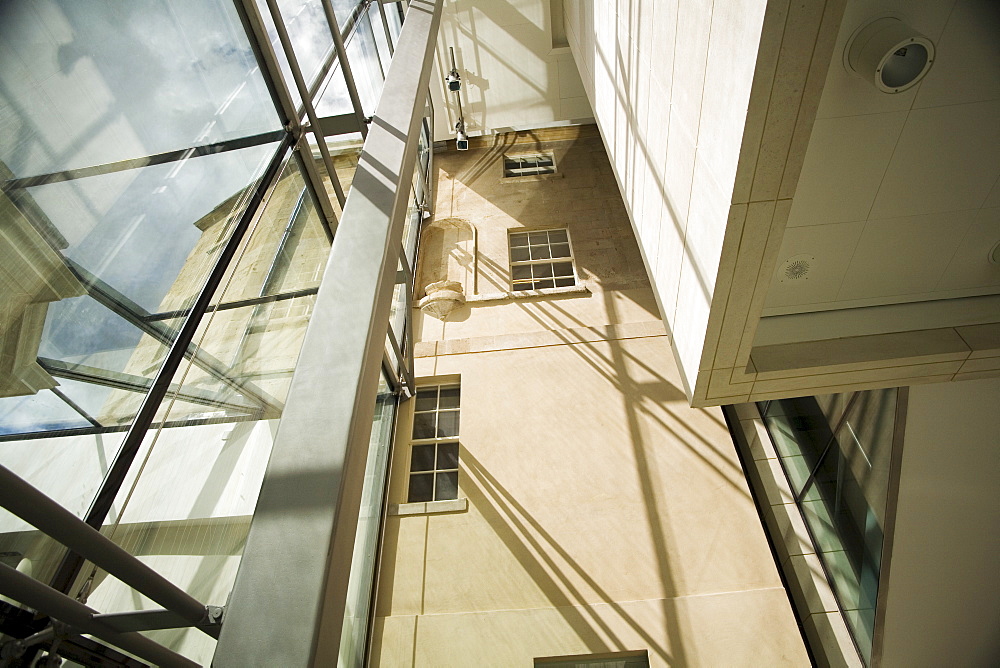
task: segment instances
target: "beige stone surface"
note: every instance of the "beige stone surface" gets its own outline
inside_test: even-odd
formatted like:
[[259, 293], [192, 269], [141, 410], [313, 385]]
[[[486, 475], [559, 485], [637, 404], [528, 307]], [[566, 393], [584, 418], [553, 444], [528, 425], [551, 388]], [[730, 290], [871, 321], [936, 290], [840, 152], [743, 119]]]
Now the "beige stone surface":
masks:
[[[480, 292], [509, 291], [508, 230], [568, 228], [583, 292], [466, 303], [442, 321], [422, 316], [415, 349], [417, 382], [461, 381], [459, 496], [469, 502], [465, 511], [388, 516], [386, 523], [376, 602], [372, 663], [383, 666], [531, 666], [532, 658], [646, 649], [653, 665], [753, 666], [808, 665], [808, 660], [720, 409], [691, 409], [630, 226], [596, 136], [551, 143], [538, 136], [538, 147], [553, 151], [561, 177], [503, 184], [495, 167], [509, 138], [498, 138], [496, 147], [435, 156], [439, 174], [436, 216], [469, 220], [477, 229], [477, 280]], [[389, 483], [389, 504], [406, 504], [413, 403], [402, 405]], [[429, 267], [445, 266], [442, 247], [422, 246], [419, 264]]]

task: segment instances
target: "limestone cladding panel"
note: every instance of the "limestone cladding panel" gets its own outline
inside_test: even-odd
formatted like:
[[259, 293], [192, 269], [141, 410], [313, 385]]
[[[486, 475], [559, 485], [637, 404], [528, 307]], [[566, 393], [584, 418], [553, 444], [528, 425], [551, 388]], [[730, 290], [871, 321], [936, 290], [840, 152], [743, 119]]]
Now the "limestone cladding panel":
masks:
[[[375, 665], [530, 665], [531, 657], [646, 648], [653, 665], [809, 665], [720, 410], [689, 408], [665, 335], [420, 358], [417, 376], [462, 377], [460, 496], [469, 499], [467, 512], [387, 518], [379, 588], [374, 660]], [[392, 472], [389, 503], [399, 503], [405, 494], [406, 456], [401, 444]], [[411, 425], [404, 409], [399, 431], [406, 434]]]

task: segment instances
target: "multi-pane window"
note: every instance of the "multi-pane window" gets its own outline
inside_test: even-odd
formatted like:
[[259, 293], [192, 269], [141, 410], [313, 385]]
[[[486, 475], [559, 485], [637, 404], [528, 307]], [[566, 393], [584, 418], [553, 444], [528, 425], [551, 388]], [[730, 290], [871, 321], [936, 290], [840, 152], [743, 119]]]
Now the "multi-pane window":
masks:
[[567, 229], [511, 233], [509, 236], [512, 288], [514, 291], [547, 288], [574, 286], [576, 281], [572, 254]]
[[555, 166], [552, 154], [533, 154], [535, 155], [504, 156], [504, 178], [526, 176], [531, 176], [555, 173]]
[[459, 421], [460, 387], [456, 385], [419, 387], [415, 399], [414, 419], [409, 481], [408, 502], [412, 503], [454, 499], [458, 498]]

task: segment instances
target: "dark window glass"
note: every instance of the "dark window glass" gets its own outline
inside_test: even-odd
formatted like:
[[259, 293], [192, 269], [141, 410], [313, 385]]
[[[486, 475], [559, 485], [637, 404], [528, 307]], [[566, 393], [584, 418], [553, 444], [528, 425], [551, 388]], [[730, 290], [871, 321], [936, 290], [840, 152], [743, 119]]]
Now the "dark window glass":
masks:
[[449, 500], [458, 498], [458, 472], [448, 472], [444, 473], [439, 473], [435, 474], [436, 480], [436, 487], [434, 495], [434, 500]]
[[434, 474], [415, 474], [410, 476], [410, 486], [408, 500], [410, 503], [431, 501], [434, 500], [433, 489]]
[[459, 408], [460, 388], [456, 387], [453, 388], [442, 388], [440, 391], [439, 405], [440, 409]]
[[418, 390], [416, 398], [415, 410], [419, 412], [435, 410], [437, 398], [437, 387], [428, 389]]
[[411, 471], [429, 471], [434, 470], [435, 447], [432, 443], [428, 445], [414, 445], [412, 450], [411, 465]]
[[431, 438], [435, 438], [435, 420], [436, 414], [432, 412], [430, 413], [416, 413], [414, 417], [413, 438], [418, 439]]
[[438, 420], [437, 437], [442, 438], [458, 437], [459, 429], [459, 411], [443, 411], [438, 414]]
[[438, 445], [437, 460], [437, 464], [436, 468], [439, 470], [452, 469], [458, 468], [459, 447], [458, 443], [444, 443]]

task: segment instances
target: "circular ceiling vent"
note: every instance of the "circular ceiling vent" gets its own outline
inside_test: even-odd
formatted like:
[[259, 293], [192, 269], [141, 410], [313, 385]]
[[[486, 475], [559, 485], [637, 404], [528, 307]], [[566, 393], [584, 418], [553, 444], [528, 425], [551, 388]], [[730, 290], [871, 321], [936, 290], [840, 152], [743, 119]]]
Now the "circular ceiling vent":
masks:
[[933, 43], [926, 37], [917, 32], [895, 17], [884, 17], [875, 19], [860, 27], [849, 40], [844, 52], [844, 63], [848, 71], [863, 78], [883, 92], [894, 93], [905, 91], [919, 82], [928, 72], [934, 60], [935, 50]]
[[807, 254], [801, 254], [786, 259], [779, 268], [778, 273], [778, 279], [781, 283], [796, 281], [807, 280], [815, 262], [815, 257]]

